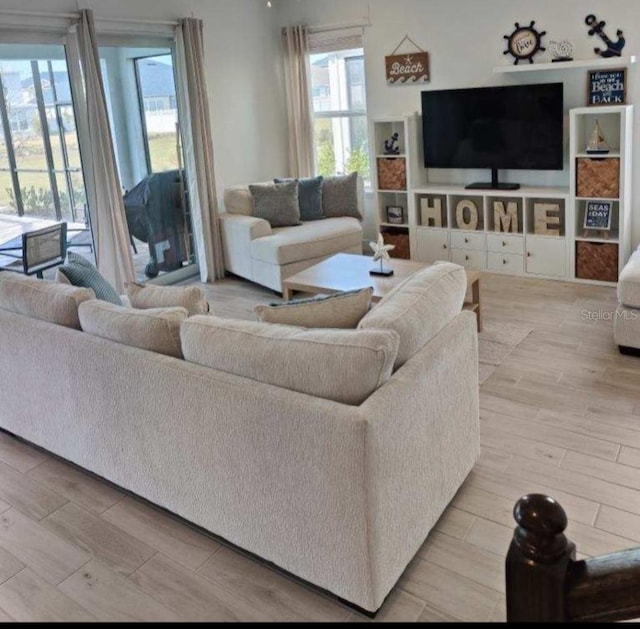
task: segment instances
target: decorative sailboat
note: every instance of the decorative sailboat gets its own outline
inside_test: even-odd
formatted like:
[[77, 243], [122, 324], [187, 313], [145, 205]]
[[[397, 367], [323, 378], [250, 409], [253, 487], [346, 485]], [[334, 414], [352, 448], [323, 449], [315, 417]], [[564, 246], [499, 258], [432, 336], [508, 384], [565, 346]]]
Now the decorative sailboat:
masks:
[[595, 127], [587, 146], [586, 153], [591, 154], [606, 154], [610, 152], [610, 145], [606, 140], [597, 120], [596, 119]]

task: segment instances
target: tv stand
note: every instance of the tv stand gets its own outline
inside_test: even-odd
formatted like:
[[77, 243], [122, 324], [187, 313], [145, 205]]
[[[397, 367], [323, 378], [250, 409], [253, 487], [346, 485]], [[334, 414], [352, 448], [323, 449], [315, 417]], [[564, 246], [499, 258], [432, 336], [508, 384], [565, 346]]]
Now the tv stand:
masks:
[[498, 169], [492, 168], [491, 171], [491, 182], [476, 182], [465, 186], [465, 189], [476, 190], [494, 189], [497, 190], [517, 190], [520, 188], [520, 184], [516, 183], [500, 183], [498, 179]]

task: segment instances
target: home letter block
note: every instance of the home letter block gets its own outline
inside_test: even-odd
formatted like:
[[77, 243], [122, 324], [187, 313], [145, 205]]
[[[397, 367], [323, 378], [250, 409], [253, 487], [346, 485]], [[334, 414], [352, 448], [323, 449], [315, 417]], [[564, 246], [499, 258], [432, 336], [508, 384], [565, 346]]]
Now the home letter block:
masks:
[[560, 205], [556, 203], [534, 203], [534, 233], [537, 235], [560, 236]]
[[509, 232], [518, 233], [518, 207], [517, 202], [508, 202], [506, 210], [503, 201], [494, 201], [494, 228], [496, 232]]
[[430, 199], [428, 198], [422, 198], [420, 202], [421, 208], [421, 226], [436, 227], [440, 228], [443, 226], [442, 217], [442, 200], [437, 198]]
[[[479, 216], [476, 204], [470, 200], [462, 200], [457, 204], [456, 213], [456, 220], [458, 229], [471, 230], [476, 230], [479, 222]], [[468, 221], [465, 215], [465, 210], [468, 210]]]

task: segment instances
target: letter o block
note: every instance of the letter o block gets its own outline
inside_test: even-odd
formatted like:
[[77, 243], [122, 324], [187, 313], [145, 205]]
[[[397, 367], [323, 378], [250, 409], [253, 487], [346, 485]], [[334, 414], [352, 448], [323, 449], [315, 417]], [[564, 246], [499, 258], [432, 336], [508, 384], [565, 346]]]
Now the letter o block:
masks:
[[465, 199], [467, 200], [462, 200], [457, 204], [456, 211], [456, 221], [458, 229], [469, 230], [476, 230], [479, 223], [479, 213], [476, 204], [471, 200]]

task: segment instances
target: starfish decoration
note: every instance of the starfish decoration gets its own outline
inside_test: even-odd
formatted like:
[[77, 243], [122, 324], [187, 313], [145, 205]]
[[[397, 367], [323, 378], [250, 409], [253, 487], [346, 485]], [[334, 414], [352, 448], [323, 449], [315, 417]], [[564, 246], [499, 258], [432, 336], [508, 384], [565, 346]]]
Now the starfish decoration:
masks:
[[374, 253], [373, 262], [380, 260], [382, 266], [382, 261], [390, 259], [389, 252], [396, 247], [393, 245], [385, 245], [383, 235], [379, 232], [377, 242], [370, 242], [369, 245]]
[[413, 58], [411, 55], [407, 55], [405, 61], [407, 65], [411, 65], [413, 62]]

